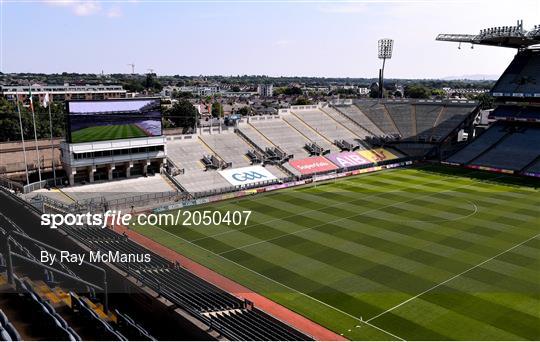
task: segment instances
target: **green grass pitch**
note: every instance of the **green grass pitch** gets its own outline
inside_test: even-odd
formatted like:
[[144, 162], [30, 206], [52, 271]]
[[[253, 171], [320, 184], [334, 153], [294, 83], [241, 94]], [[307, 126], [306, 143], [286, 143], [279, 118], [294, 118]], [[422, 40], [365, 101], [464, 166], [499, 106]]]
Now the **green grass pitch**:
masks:
[[108, 140], [143, 137], [148, 136], [144, 131], [134, 124], [126, 124], [124, 125], [117, 125], [97, 126], [89, 127], [76, 131], [72, 132], [72, 142], [75, 143]]
[[280, 191], [198, 207], [189, 210], [253, 210], [247, 227], [135, 227], [136, 230], [198, 262], [350, 339], [361, 340], [540, 340], [540, 191], [529, 181], [515, 181], [511, 177], [477, 171], [426, 166], [418, 168], [399, 169], [347, 178], [318, 185]]

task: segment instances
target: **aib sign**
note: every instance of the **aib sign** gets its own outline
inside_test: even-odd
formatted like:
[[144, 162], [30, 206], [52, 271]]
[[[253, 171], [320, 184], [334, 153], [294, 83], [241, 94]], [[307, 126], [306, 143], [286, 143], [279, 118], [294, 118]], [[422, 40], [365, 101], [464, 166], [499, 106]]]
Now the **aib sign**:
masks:
[[350, 167], [355, 166], [367, 164], [372, 163], [355, 152], [342, 152], [340, 153], [335, 153], [324, 156], [333, 163], [338, 166], [342, 168]]
[[255, 183], [268, 181], [277, 179], [275, 176], [262, 166], [252, 166], [240, 168], [229, 169], [218, 171], [222, 177], [224, 177], [230, 184], [235, 186], [242, 185], [246, 185]]

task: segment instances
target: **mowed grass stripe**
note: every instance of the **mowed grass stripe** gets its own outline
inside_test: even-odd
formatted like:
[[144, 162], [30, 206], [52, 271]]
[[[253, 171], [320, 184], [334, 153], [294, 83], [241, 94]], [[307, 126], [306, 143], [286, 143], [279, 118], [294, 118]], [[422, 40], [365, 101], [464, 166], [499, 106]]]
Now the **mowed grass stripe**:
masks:
[[[269, 221], [273, 224], [282, 220], [294, 221], [297, 215], [311, 214], [316, 213], [319, 209], [307, 208], [303, 211], [291, 213], [284, 213], [282, 208], [288, 209], [288, 206], [278, 202], [279, 209], [269, 203], [270, 199], [262, 197], [261, 202], [257, 204], [252, 200], [234, 202], [236, 204], [226, 209], [235, 210], [239, 208], [255, 211], [258, 215], [265, 218], [261, 220], [256, 218], [252, 219], [258, 224], [253, 224], [247, 227], [241, 227], [236, 230], [252, 229], [254, 227], [260, 225], [259, 221]], [[358, 198], [347, 203], [336, 203], [329, 208], [340, 208], [344, 206], [351, 208], [351, 211], [360, 209], [358, 202], [365, 202], [366, 209], [374, 208], [377, 204], [373, 202], [373, 197], [386, 197], [391, 198], [396, 193], [404, 189], [411, 190], [415, 185], [412, 186], [408, 185], [392, 192], [381, 192], [367, 196]], [[234, 233], [236, 229], [225, 228], [220, 232], [212, 233], [212, 229], [208, 228], [202, 231], [211, 237], [224, 234], [229, 234]], [[206, 237], [199, 234], [195, 234], [198, 235], [195, 239], [189, 239], [195, 242]], [[440, 183], [443, 181], [439, 180], [433, 182], [433, 184]], [[203, 210], [204, 206], [201, 208], [195, 208], [192, 210]], [[258, 208], [265, 213], [257, 211]], [[304, 203], [301, 199], [299, 202]], [[219, 209], [223, 210], [223, 206]], [[165, 227], [168, 228], [175, 228], [173, 227]]]
[[[350, 178], [320, 186], [276, 193], [285, 197], [281, 202], [278, 196], [271, 196], [271, 201], [266, 201], [265, 196], [218, 205], [219, 209], [250, 208], [252, 203], [268, 208], [260, 222], [277, 215], [286, 215], [294, 204], [294, 212], [306, 207], [322, 213], [296, 215], [296, 220], [276, 220], [265, 225], [257, 223], [261, 229], [251, 228], [236, 230], [198, 241], [211, 250], [221, 250], [281, 234], [308, 228], [309, 230], [276, 238], [275, 242], [226, 253], [225, 257], [300, 291], [304, 290], [316, 298], [353, 315], [367, 317], [366, 312], [378, 312], [415, 294], [414, 290], [429, 285], [465, 269], [472, 263], [534, 231], [530, 224], [535, 220], [532, 206], [520, 207], [517, 203], [532, 200], [537, 192], [528, 189], [496, 185], [496, 196], [492, 196], [494, 191], [478, 191], [493, 186], [470, 178], [448, 177], [417, 170], [401, 170], [359, 178]], [[498, 293], [514, 291], [522, 304], [529, 295], [534, 297], [535, 284], [527, 279], [537, 274], [537, 255], [533, 244], [515, 251], [490, 266], [460, 278], [465, 284]], [[489, 315], [478, 314], [473, 317], [464, 315], [460, 310], [451, 311], [444, 302], [437, 308], [452, 322], [477, 321], [479, 329], [489, 336], [511, 339], [522, 337], [506, 326], [502, 329], [491, 325]], [[460, 334], [443, 326], [414, 318], [409, 310], [405, 319], [409, 325], [402, 337], [410, 339], [418, 333], [426, 338], [454, 338]], [[306, 309], [305, 314], [352, 338], [363, 338], [362, 328], [349, 332], [338, 311], [325, 317]], [[231, 277], [237, 277], [269, 296], [296, 308], [309, 306], [289, 302], [290, 295], [273, 292], [267, 283], [258, 281], [255, 276], [235, 271]], [[420, 196], [428, 190], [433, 196], [373, 212], [383, 215], [354, 216], [333, 224], [324, 224], [325, 220], [394, 203], [413, 195]], [[487, 309], [504, 310], [508, 313], [521, 312], [528, 325], [533, 314], [512, 306], [507, 296], [504, 301], [492, 300], [498, 306], [490, 307], [489, 292], [469, 293]], [[439, 223], [417, 222], [413, 220], [440, 219], [455, 219], [467, 212], [463, 199], [473, 202], [480, 201], [481, 211], [465, 222], [449, 221]], [[470, 183], [471, 187], [448, 192], [443, 196], [434, 193]], [[202, 262], [216, 263], [195, 251], [186, 250]], [[349, 197], [354, 201], [332, 208], [327, 206]], [[410, 190], [406, 193], [387, 194], [399, 186]], [[193, 230], [170, 229], [182, 237]], [[457, 293], [467, 289], [448, 285], [449, 289]], [[322, 221], [322, 226], [312, 229], [313, 223]], [[372, 200], [360, 200], [371, 194], [376, 195]], [[215, 228], [201, 234], [211, 233], [224, 228]], [[215, 265], [218, 272], [229, 268]], [[384, 326], [385, 330], [393, 332], [393, 326]], [[421, 185], [434, 179], [436, 184]], [[505, 209], [510, 213], [509, 218], [504, 218]], [[414, 182], [421, 183], [416, 187], [409, 187]]]

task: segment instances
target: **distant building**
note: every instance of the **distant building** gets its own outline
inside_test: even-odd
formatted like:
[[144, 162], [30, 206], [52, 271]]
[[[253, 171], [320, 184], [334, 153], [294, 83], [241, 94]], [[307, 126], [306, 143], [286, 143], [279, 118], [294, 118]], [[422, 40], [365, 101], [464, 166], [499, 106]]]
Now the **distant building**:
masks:
[[258, 86], [257, 93], [262, 97], [272, 97], [273, 95], [273, 85], [271, 84], [259, 84]]
[[33, 96], [33, 100], [41, 102], [47, 93], [50, 101], [62, 102], [66, 100], [98, 100], [120, 98], [126, 98], [127, 91], [121, 85], [82, 85], [84, 86], [64, 84], [66, 85], [40, 85], [37, 84], [29, 86], [14, 86], [4, 85], [0, 86], [0, 95], [9, 100], [14, 101], [16, 97], [21, 101], [27, 101], [30, 89]]

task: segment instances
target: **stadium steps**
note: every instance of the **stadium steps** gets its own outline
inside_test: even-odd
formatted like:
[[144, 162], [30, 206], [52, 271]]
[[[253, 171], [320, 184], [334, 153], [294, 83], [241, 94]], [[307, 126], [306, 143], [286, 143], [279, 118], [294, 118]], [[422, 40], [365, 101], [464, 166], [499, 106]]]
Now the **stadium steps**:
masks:
[[528, 169], [540, 162], [540, 153], [537, 157], [524, 167], [520, 170], [519, 169], [520, 174], [522, 172], [528, 171], [526, 170]]
[[323, 135], [321, 134], [304, 120], [298, 115], [297, 115], [292, 111], [289, 112], [295, 117], [304, 125], [312, 131], [314, 132], [324, 140], [329, 143], [329, 144], [334, 145], [334, 143]]
[[443, 106], [440, 110], [434, 123], [430, 133], [428, 136], [430, 141], [434, 136], [436, 131], [436, 129], [439, 124], [445, 110], [446, 110], [446, 106]]
[[[357, 132], [355, 132], [341, 123], [342, 122], [337, 121], [333, 116], [328, 113], [322, 108], [320, 108], [320, 111], [323, 113], [334, 122], [338, 125], [345, 129], [358, 138], [360, 138]], [[336, 111], [336, 112], [340, 113], [337, 111]]]
[[393, 117], [390, 113], [385, 103], [383, 103], [384, 112], [386, 116], [387, 116], [397, 132], [403, 137], [404, 135], [402, 131], [400, 130]]
[[224, 163], [225, 162], [223, 158], [213, 149], [204, 141], [201, 136], [198, 136], [199, 141], [200, 141], [205, 148], [206, 148], [214, 155], [220, 160], [220, 162]]
[[67, 198], [71, 203], [75, 203], [78, 201], [75, 199], [67, 193], [62, 190], [59, 188], [54, 188], [53, 191], [57, 191], [58, 192]]
[[[27, 278], [22, 278], [32, 285], [35, 292], [42, 298], [49, 301], [53, 306], [59, 306], [65, 305], [71, 307], [71, 297], [64, 290], [59, 287], [52, 288], [43, 281], [33, 281]], [[118, 320], [112, 311], [107, 314], [105, 313], [103, 305], [101, 303], [97, 304], [93, 302], [87, 298], [83, 298], [87, 303], [99, 317], [105, 320], [115, 322]]]
[[[333, 106], [334, 109], [343, 116], [355, 125], [359, 127], [366, 132], [367, 132], [368, 135], [374, 136], [378, 135], [374, 133], [374, 132], [358, 122], [358, 121], [352, 118], [346, 113], [337, 106]], [[365, 115], [362, 111], [362, 115], [364, 115], [366, 119], [376, 127], [379, 128]], [[360, 111], [361, 113], [361, 111], [358, 106], [354, 106]]]
[[418, 132], [417, 122], [416, 113], [416, 104], [412, 106], [411, 110], [412, 122], [413, 136], [414, 140], [418, 140], [418, 136], [417, 138]]
[[307, 141], [311, 141], [312, 140], [308, 138], [310, 137], [308, 137], [302, 132], [298, 129], [289, 123], [287, 120], [283, 119], [283, 120], [285, 123], [287, 125], [292, 129], [294, 130], [304, 137]]
[[364, 116], [366, 118], [378, 129], [384, 134], [386, 133], [385, 130], [382, 129], [380, 125], [379, 125], [368, 115], [363, 111], [361, 107], [355, 104], [355, 105], [358, 109]]
[[[275, 143], [274, 143], [263, 133], [253, 125], [250, 123], [247, 124], [260, 135], [264, 140], [268, 142], [271, 146], [278, 147]], [[264, 151], [264, 149], [261, 150]]]
[[254, 149], [260, 152], [264, 152], [261, 147], [250, 141], [251, 140], [246, 139], [246, 135], [239, 129], [236, 129], [235, 132], [244, 142]]
[[474, 162], [492, 150], [501, 143], [508, 138], [514, 134], [511, 132], [509, 132], [503, 136], [498, 140], [479, 154], [463, 165], [475, 164], [474, 163]]

